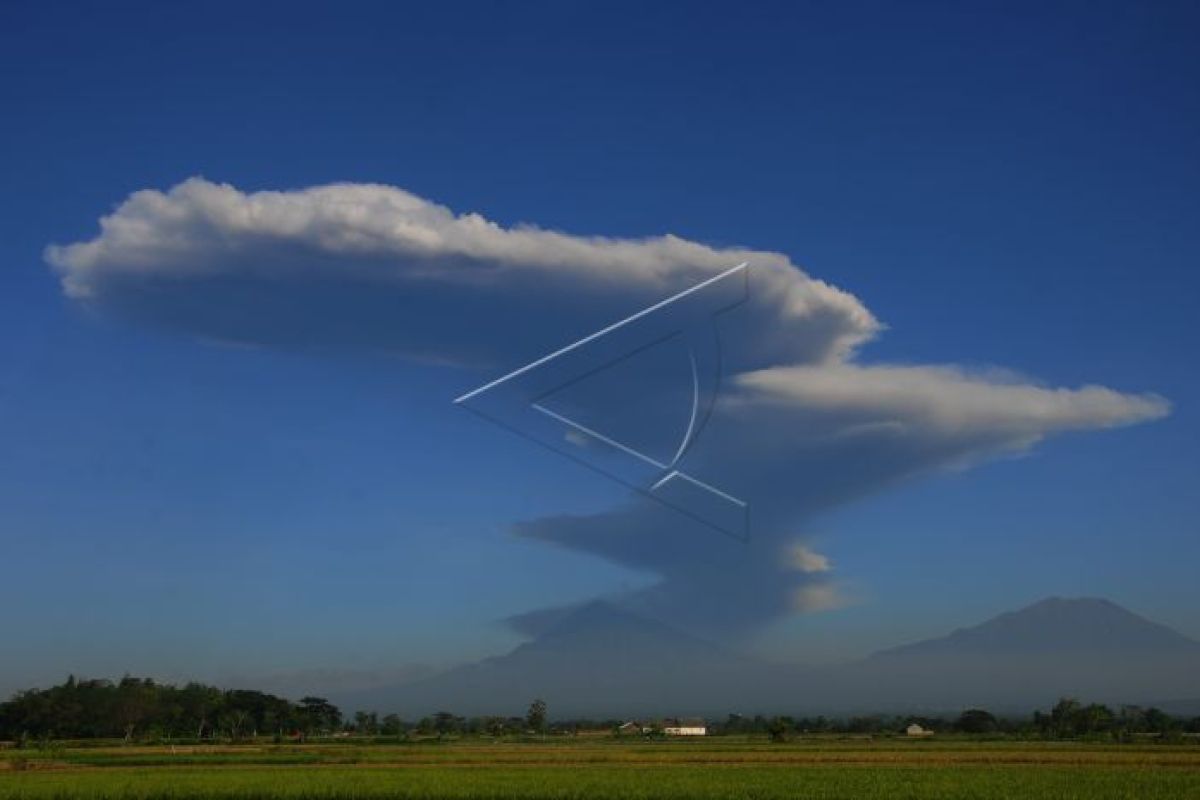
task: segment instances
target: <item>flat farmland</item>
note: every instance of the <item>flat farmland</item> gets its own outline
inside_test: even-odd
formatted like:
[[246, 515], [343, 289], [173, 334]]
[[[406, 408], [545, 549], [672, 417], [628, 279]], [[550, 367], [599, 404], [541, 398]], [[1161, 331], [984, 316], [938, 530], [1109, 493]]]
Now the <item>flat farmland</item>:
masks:
[[581, 737], [540, 741], [491, 742], [472, 740], [399, 744], [71, 747], [48, 750], [0, 751], [0, 798], [589, 798], [889, 798], [1063, 798], [1200, 798], [1200, 745], [1132, 745], [1032, 742], [977, 742], [961, 740], [804, 740], [780, 744], [729, 738], [653, 742]]

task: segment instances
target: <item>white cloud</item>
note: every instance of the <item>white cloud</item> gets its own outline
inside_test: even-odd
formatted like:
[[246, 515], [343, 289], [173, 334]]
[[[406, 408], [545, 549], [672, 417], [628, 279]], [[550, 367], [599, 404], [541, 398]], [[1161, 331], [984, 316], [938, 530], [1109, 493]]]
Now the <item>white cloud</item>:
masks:
[[[806, 275], [781, 254], [740, 248], [716, 248], [670, 235], [639, 239], [571, 235], [527, 225], [503, 227], [474, 212], [461, 214], [395, 187], [371, 184], [335, 184], [292, 191], [242, 192], [231, 186], [194, 177], [166, 191], [137, 191], [100, 222], [100, 235], [89, 241], [47, 247], [45, 257], [60, 274], [64, 291], [73, 298], [136, 313], [141, 302], [169, 304], [207, 282], [241, 281], [288, 294], [297, 283], [329, 281], [405, 298], [418, 297], [442, 307], [447, 291], [462, 301], [482, 294], [497, 312], [515, 308], [522, 323], [538, 325], [537, 315], [546, 316], [547, 297], [580, 311], [619, 309], [622, 316], [744, 261], [754, 262], [754, 300], [762, 325], [770, 325], [775, 335], [756, 337], [764, 364], [841, 358], [879, 331], [879, 323], [854, 296]], [[410, 347], [424, 355], [463, 356], [455, 345], [449, 353], [437, 354], [438, 344], [448, 338], [433, 326], [405, 333]], [[193, 331], [219, 339], [256, 338], [215, 314], [209, 323], [220, 329]]]
[[832, 565], [828, 557], [816, 552], [801, 544], [795, 544], [787, 551], [787, 563], [795, 569], [806, 574], [824, 573], [832, 570]]
[[[710, 246], [668, 235], [642, 239], [577, 236], [526, 225], [503, 227], [475, 213], [460, 214], [395, 187], [341, 183], [293, 191], [244, 193], [230, 186], [193, 178], [167, 191], [137, 191], [102, 221], [95, 239], [45, 250], [68, 296], [104, 311], [224, 343], [310, 349], [379, 349], [415, 358], [489, 367], [494, 377], [743, 261], [751, 262], [750, 302], [732, 330], [722, 330], [728, 387], [685, 465], [689, 472], [752, 504], [751, 539], [731, 558], [728, 541], [653, 502], [638, 500], [600, 514], [550, 517], [517, 524], [517, 532], [663, 576], [659, 584], [624, 598], [636, 608], [697, 631], [741, 634], [781, 613], [837, 608], [847, 601], [825, 577], [830, 561], [793, 541], [813, 516], [905, 479], [1030, 447], [1052, 433], [1134, 424], [1165, 416], [1170, 404], [1156, 395], [1123, 393], [1099, 386], [1054, 389], [999, 370], [974, 374], [953, 366], [864, 364], [857, 353], [882, 327], [855, 296], [805, 274], [780, 253]], [[626, 405], [644, 427], [668, 429], [637, 404]]]
[[737, 399], [747, 405], [813, 412], [841, 418], [843, 433], [873, 432], [880, 435], [939, 437], [969, 437], [984, 434], [1013, 448], [1028, 446], [1048, 433], [1075, 429], [1106, 428], [1157, 419], [1169, 413], [1168, 401], [1154, 394], [1124, 394], [1099, 386], [1085, 386], [1078, 389], [1046, 388], [995, 373], [972, 375], [955, 367], [837, 364], [782, 366], [740, 374], [736, 382], [744, 390]]

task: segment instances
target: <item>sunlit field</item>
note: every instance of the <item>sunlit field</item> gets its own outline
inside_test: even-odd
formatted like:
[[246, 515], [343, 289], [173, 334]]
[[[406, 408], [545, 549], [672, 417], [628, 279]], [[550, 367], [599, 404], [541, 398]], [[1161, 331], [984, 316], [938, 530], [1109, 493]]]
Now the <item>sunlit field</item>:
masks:
[[880, 739], [870, 740], [807, 739], [783, 744], [729, 737], [653, 742], [580, 737], [567, 739], [491, 742], [476, 740], [363, 745], [357, 744], [197, 746], [69, 747], [46, 750], [11, 750], [0, 752], [0, 797], [181, 798], [319, 797], [324, 798], [795, 798], [1200, 798], [1200, 747], [1195, 744], [1107, 744]]

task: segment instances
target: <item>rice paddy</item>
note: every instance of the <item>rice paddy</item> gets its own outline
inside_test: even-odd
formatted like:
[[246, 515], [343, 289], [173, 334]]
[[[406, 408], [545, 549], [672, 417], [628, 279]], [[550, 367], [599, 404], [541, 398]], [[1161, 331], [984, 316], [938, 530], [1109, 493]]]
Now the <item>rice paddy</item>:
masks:
[[110, 746], [0, 751], [0, 798], [190, 799], [249, 798], [647, 798], [787, 798], [925, 800], [932, 798], [1127, 798], [1141, 800], [1200, 798], [1200, 745], [1130, 745], [1072, 743], [813, 739], [781, 744], [722, 737], [699, 740], [652, 742], [580, 737], [537, 741], [488, 742], [479, 740], [363, 745]]

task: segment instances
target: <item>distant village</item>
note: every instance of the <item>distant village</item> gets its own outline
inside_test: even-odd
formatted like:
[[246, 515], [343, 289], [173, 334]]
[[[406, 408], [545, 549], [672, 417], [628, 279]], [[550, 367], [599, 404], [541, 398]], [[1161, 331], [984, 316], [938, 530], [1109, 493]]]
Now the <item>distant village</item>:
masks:
[[708, 730], [707, 723], [702, 718], [670, 718], [654, 722], [628, 721], [618, 726], [617, 733], [625, 735], [633, 734], [650, 735], [659, 731], [666, 736], [705, 736]]

